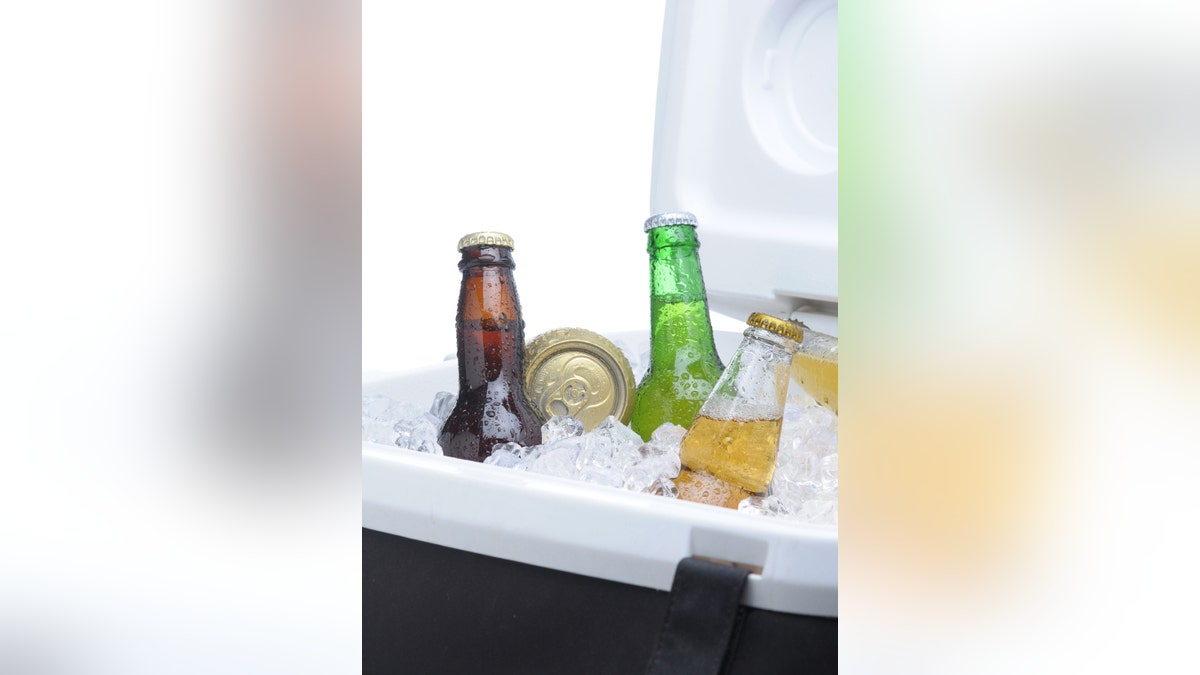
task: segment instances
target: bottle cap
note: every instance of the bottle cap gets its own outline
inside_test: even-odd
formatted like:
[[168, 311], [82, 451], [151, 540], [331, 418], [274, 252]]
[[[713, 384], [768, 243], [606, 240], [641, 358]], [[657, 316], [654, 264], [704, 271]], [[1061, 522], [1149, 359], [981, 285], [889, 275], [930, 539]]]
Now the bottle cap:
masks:
[[591, 430], [611, 414], [627, 425], [632, 415], [636, 387], [631, 366], [619, 348], [600, 334], [581, 328], [560, 328], [538, 335], [526, 345], [524, 382], [526, 395], [536, 412], [545, 419], [555, 415], [568, 415], [579, 419], [587, 430]]
[[477, 246], [502, 246], [510, 248], [514, 248], [514, 242], [511, 236], [503, 233], [492, 231], [486, 231], [467, 234], [460, 239], [457, 246], [458, 250], [461, 251], [466, 248]]
[[670, 225], [685, 225], [696, 227], [698, 222], [696, 216], [689, 212], [669, 212], [655, 215], [646, 220], [644, 226], [644, 232], [648, 232], [652, 229]]
[[804, 334], [803, 328], [795, 323], [787, 320], [778, 318], [764, 313], [754, 312], [749, 317], [746, 323], [750, 326], [763, 329], [782, 336], [790, 338], [799, 343], [803, 340]]

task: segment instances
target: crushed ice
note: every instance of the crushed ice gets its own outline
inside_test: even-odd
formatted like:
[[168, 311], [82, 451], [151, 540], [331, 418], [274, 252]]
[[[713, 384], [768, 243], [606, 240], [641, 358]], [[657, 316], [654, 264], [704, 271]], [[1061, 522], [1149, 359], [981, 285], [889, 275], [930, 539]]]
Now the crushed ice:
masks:
[[739, 508], [742, 512], [794, 521], [837, 526], [838, 519], [838, 416], [830, 410], [820, 405], [799, 387], [793, 385], [789, 392], [782, 428], [776, 470], [766, 496], [750, 497], [740, 503]]
[[[680, 473], [679, 450], [686, 428], [664, 423], [646, 442], [612, 415], [587, 434], [579, 419], [555, 415], [542, 426], [542, 444], [526, 447], [513, 443], [498, 444], [484, 463], [504, 468], [561, 477], [638, 492], [676, 498], [678, 494], [674, 481]], [[742, 500], [739, 512], [785, 520], [837, 526], [838, 481], [837, 462], [837, 416], [802, 392], [789, 394], [782, 428], [776, 472], [767, 494]], [[455, 403], [455, 395], [439, 391], [429, 409], [376, 394], [362, 397], [362, 440], [435, 455], [443, 454], [436, 438]]]

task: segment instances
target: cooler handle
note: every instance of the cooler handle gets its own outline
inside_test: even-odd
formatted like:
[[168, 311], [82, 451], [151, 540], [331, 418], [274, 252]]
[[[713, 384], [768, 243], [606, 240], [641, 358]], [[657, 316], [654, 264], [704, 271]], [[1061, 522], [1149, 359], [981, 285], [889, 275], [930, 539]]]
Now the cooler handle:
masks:
[[645, 675], [719, 675], [725, 662], [740, 621], [740, 599], [750, 571], [743, 567], [717, 563], [707, 559], [692, 557], [683, 559], [678, 563], [672, 586], [668, 609]]

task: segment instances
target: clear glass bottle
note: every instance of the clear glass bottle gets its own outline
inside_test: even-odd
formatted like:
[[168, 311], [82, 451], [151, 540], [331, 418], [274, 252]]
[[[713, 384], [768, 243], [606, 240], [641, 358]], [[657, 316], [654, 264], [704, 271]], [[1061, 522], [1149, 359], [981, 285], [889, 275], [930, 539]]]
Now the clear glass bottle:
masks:
[[749, 318], [743, 340], [731, 362], [704, 403], [682, 442], [681, 459], [684, 467], [676, 483], [679, 490], [679, 498], [733, 508], [744, 498], [765, 493], [773, 478], [793, 355], [800, 347], [803, 331], [798, 324], [761, 313], [753, 313]]
[[801, 324], [804, 334], [803, 342], [793, 358], [791, 376], [810, 395], [819, 403], [830, 409], [836, 414], [838, 410], [838, 338], [814, 331]]

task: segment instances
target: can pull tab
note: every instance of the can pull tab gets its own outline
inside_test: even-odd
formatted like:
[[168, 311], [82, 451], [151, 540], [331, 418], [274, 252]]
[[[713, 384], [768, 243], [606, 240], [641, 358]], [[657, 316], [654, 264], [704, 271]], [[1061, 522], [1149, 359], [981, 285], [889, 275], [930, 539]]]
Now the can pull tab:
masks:
[[727, 659], [743, 614], [740, 610], [740, 600], [750, 571], [733, 564], [722, 564], [698, 557], [689, 557], [678, 562], [672, 586], [668, 608], [657, 642], [646, 671], [646, 675], [719, 675]]

